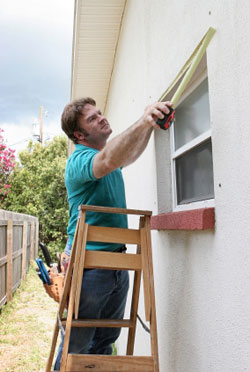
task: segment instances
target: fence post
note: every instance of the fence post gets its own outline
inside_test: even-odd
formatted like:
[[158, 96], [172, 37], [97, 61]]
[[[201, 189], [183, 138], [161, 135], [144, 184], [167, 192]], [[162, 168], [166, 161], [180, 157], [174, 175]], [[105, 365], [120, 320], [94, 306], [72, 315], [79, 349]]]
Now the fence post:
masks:
[[31, 235], [30, 242], [30, 261], [33, 260], [34, 260], [34, 241], [35, 243], [34, 236], [34, 222], [31, 222], [31, 226], [30, 235]]
[[8, 220], [7, 231], [7, 300], [8, 302], [12, 300], [12, 260], [13, 240], [13, 222], [12, 220]]
[[35, 255], [37, 258], [38, 254], [38, 249], [39, 233], [39, 224], [38, 219], [35, 223], [36, 229], [35, 240], [36, 238], [35, 245]]
[[22, 279], [25, 279], [26, 273], [26, 269], [27, 251], [27, 221], [24, 221], [23, 224], [23, 239], [22, 246], [23, 250], [22, 257]]

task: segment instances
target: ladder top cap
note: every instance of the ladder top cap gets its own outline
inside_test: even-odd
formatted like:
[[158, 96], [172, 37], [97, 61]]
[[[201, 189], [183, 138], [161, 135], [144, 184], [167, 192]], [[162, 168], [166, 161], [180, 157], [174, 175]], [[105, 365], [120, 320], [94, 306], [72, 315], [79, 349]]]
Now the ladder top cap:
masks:
[[79, 211], [92, 211], [104, 213], [109, 213], [124, 214], [139, 215], [150, 216], [152, 215], [152, 211], [139, 210], [131, 209], [119, 208], [105, 207], [101, 206], [85, 205], [81, 205], [78, 207]]

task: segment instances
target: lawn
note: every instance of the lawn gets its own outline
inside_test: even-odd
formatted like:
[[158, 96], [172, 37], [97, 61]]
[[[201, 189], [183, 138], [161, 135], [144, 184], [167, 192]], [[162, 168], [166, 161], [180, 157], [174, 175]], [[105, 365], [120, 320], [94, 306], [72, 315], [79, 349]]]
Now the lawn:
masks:
[[44, 372], [51, 344], [52, 334], [54, 327], [58, 305], [45, 293], [42, 283], [36, 274], [34, 265], [31, 265], [25, 281], [21, 285], [14, 294], [13, 300], [2, 308], [0, 315], [0, 372]]

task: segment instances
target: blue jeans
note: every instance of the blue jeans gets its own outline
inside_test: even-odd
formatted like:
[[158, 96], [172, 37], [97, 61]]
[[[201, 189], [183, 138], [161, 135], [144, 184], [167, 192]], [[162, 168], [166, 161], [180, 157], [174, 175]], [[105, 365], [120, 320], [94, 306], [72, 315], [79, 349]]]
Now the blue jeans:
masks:
[[[123, 319], [125, 307], [129, 283], [128, 271], [113, 270], [93, 269], [84, 271], [80, 298], [79, 313], [79, 319]], [[120, 335], [120, 328], [72, 328], [71, 331], [69, 347], [69, 353], [86, 354], [104, 354], [108, 355], [112, 354], [112, 344]], [[56, 359], [54, 370], [60, 370], [60, 365], [63, 346], [63, 338]], [[122, 253], [113, 253], [117, 255]]]

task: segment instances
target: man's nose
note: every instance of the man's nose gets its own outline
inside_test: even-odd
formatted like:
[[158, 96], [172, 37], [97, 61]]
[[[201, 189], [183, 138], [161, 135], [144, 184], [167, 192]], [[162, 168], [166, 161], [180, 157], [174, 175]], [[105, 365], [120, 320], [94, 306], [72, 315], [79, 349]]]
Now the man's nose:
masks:
[[100, 114], [98, 116], [98, 122], [101, 124], [104, 119], [105, 121], [105, 119], [104, 115]]

